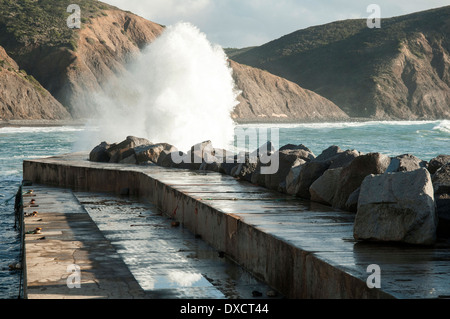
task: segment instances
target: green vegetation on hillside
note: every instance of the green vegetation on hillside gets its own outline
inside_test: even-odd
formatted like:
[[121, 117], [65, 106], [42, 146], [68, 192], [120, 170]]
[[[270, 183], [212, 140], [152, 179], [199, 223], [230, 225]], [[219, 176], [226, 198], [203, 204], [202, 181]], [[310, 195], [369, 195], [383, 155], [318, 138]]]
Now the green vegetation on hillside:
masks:
[[241, 54], [250, 50], [256, 47], [247, 47], [245, 48], [224, 48], [224, 52], [226, 53], [229, 58], [232, 58], [237, 55]]
[[288, 79], [331, 100], [352, 116], [367, 117], [373, 115], [374, 110], [369, 92], [386, 76], [390, 62], [398, 55], [402, 47], [406, 44], [411, 52], [419, 58], [424, 57], [423, 47], [416, 40], [423, 34], [432, 47], [438, 47], [450, 52], [450, 6], [440, 8], [393, 18], [382, 19], [382, 29], [369, 29], [365, 19], [339, 21], [320, 26], [316, 26], [297, 31], [261, 46], [234, 54], [233, 59], [240, 63], [267, 70], [272, 73]]
[[106, 14], [102, 11], [112, 7], [96, 0], [78, 0], [75, 2], [71, 0], [0, 0], [0, 44], [8, 49], [8, 51], [16, 53], [30, 50], [37, 46], [42, 45], [49, 47], [66, 47], [76, 51], [78, 36], [76, 29], [70, 29], [67, 25], [67, 19], [71, 13], [67, 12], [67, 8], [70, 4], [75, 3], [79, 5], [81, 9], [81, 22], [88, 23], [90, 18]]

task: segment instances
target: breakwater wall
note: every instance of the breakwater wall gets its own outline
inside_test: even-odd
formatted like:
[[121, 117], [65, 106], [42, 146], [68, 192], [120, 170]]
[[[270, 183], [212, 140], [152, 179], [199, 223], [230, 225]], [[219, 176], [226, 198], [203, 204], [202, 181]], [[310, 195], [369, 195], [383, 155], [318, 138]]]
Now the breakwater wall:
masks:
[[[432, 248], [423, 253], [420, 248], [408, 248], [406, 256], [402, 247], [370, 246], [361, 245], [353, 239], [354, 214], [307, 202], [214, 172], [197, 172], [181, 169], [171, 169], [155, 166], [144, 166], [89, 162], [87, 153], [77, 153], [58, 157], [28, 161], [24, 161], [24, 179], [34, 183], [94, 192], [108, 192], [118, 194], [136, 195], [152, 202], [166, 215], [178, 221], [219, 251], [224, 253], [242, 266], [289, 298], [427, 298], [447, 295], [448, 285], [438, 276], [444, 265], [436, 260], [436, 255], [443, 256], [449, 252], [447, 247]], [[377, 263], [382, 265], [384, 284], [382, 289], [370, 289], [367, 284], [367, 267]], [[430, 275], [430, 267], [426, 267], [434, 287], [423, 286], [423, 269], [424, 261], [428, 264], [435, 261]], [[406, 284], [408, 288], [398, 286], [398, 281], [405, 277], [405, 271], [414, 278]], [[405, 269], [402, 265], [397, 271], [395, 266], [404, 264], [412, 255], [417, 260]], [[435, 294], [431, 296], [426, 293], [427, 289], [434, 289]]]

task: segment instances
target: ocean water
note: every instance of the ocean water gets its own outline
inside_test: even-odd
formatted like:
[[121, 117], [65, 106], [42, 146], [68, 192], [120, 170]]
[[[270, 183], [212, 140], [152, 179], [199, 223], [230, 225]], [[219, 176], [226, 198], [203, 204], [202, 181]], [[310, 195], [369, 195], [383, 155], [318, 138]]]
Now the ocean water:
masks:
[[[408, 122], [366, 122], [320, 123], [280, 125], [261, 124], [240, 126], [236, 128], [253, 128], [262, 132], [271, 129], [278, 129], [280, 138], [279, 145], [292, 144], [303, 144], [308, 147], [317, 155], [330, 146], [335, 144], [343, 149], [355, 149], [364, 153], [378, 152], [391, 156], [395, 156], [409, 153], [427, 161], [441, 154], [450, 154], [450, 121]], [[9, 270], [9, 265], [19, 261], [20, 250], [18, 233], [14, 228], [14, 198], [22, 179], [22, 160], [59, 155], [73, 151], [75, 145], [80, 148], [79, 140], [87, 130], [92, 130], [95, 137], [95, 128], [70, 127], [22, 128], [0, 128], [0, 227], [2, 231], [0, 238], [0, 299], [13, 299], [19, 296], [19, 272]], [[94, 145], [103, 141], [91, 141]]]
[[38, 128], [0, 128], [0, 227], [1, 231], [0, 242], [0, 299], [14, 299], [19, 297], [19, 291], [20, 273], [17, 271], [9, 271], [9, 264], [17, 263], [20, 259], [20, 245], [18, 233], [14, 227], [15, 220], [14, 213], [14, 197], [17, 192], [22, 180], [22, 164], [24, 159], [41, 158], [71, 152], [72, 146], [77, 137], [77, 133], [84, 129], [78, 127]]

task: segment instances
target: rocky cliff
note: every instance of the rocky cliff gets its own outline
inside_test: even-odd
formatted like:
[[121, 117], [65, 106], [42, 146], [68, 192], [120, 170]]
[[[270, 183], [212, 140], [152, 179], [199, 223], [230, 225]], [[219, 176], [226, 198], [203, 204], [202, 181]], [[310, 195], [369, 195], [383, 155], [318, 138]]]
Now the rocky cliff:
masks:
[[67, 7], [73, 2], [64, 0], [59, 1], [41, 0], [43, 1], [21, 3], [13, 1], [0, 2], [0, 42], [23, 70], [30, 74], [62, 104], [66, 107], [75, 118], [84, 117], [91, 112], [92, 93], [101, 90], [106, 81], [113, 81], [115, 76], [123, 71], [127, 62], [144, 46], [155, 39], [164, 30], [162, 26], [99, 1], [83, 0], [76, 1], [81, 9], [81, 29], [70, 29], [67, 25], [68, 12]]
[[265, 71], [255, 68], [240, 64], [230, 60], [230, 65], [233, 70], [233, 75], [237, 88], [243, 92], [238, 98], [240, 103], [235, 109], [231, 116], [238, 122], [262, 122], [266, 121], [271, 122], [285, 122], [325, 120], [341, 120], [348, 119], [348, 116], [338, 107], [333, 103], [313, 92], [302, 88], [294, 83]]
[[[236, 121], [247, 122], [284, 122], [346, 119], [350, 116], [381, 119], [427, 119], [450, 118], [450, 40], [448, 36], [450, 24], [450, 6], [402, 17], [383, 20], [382, 30], [369, 30], [364, 20], [341, 21], [296, 32], [259, 47], [233, 51], [231, 64], [238, 89], [242, 91], [239, 104], [231, 115]], [[82, 10], [81, 29], [69, 29], [66, 24], [68, 1], [43, 1], [21, 3], [13, 1], [0, 2], [0, 43], [17, 63], [28, 82], [44, 88], [76, 118], [89, 117], [95, 104], [92, 100], [93, 95], [104, 90], [108, 82], [113, 81], [125, 71], [127, 63], [139, 54], [140, 50], [159, 36], [165, 30], [163, 26], [98, 1], [82, 0], [78, 2]], [[43, 103], [42, 110], [28, 117], [50, 116], [51, 110]], [[12, 96], [5, 89], [2, 94], [9, 95], [9, 112], [16, 107]], [[18, 116], [25, 116], [23, 112], [13, 111]], [[63, 115], [55, 112], [55, 118]]]
[[352, 117], [370, 117], [376, 119], [450, 119], [450, 6], [389, 19], [383, 19], [381, 29], [368, 29], [365, 20], [351, 20], [341, 21], [297, 31], [259, 47], [233, 52], [233, 59], [238, 62], [263, 69], [292, 81], [329, 99]]
[[68, 119], [71, 117], [68, 111], [45, 89], [31, 76], [24, 71], [20, 69], [16, 62], [5, 52], [4, 48], [0, 46], [0, 120], [33, 119], [59, 120]]

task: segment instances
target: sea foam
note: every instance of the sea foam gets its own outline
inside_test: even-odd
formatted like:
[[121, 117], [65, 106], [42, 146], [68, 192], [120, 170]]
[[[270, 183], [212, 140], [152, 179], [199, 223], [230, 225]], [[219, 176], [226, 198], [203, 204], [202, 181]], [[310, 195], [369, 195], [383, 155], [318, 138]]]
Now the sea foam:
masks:
[[181, 22], [166, 28], [162, 35], [144, 49], [141, 55], [128, 68], [128, 73], [112, 83], [105, 94], [99, 94], [94, 97], [97, 102], [98, 107], [89, 124], [98, 127], [94, 134], [87, 135], [78, 143], [76, 148], [86, 150], [103, 141], [118, 142], [131, 135], [146, 138], [155, 143], [170, 143], [183, 151], [200, 142], [211, 140], [215, 147], [226, 147], [234, 137], [234, 124], [230, 114], [236, 105], [238, 96], [226, 55], [221, 47], [210, 43], [204, 33], [190, 23]]

